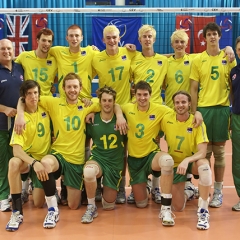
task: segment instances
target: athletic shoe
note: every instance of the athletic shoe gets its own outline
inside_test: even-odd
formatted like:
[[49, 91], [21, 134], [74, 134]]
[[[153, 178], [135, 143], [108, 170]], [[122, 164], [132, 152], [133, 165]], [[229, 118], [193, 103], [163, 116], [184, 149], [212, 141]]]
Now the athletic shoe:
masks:
[[198, 214], [198, 218], [197, 229], [204, 230], [210, 229], [209, 228], [209, 211], [205, 209], [201, 208], [199, 208], [198, 211], [197, 216]]
[[175, 224], [174, 220], [175, 216], [172, 212], [171, 209], [172, 208], [168, 206], [164, 206], [162, 205], [159, 216], [160, 219], [162, 219], [162, 225], [167, 226], [174, 226]]
[[101, 202], [102, 200], [102, 187], [98, 188], [97, 186], [95, 197], [95, 201], [97, 202]]
[[21, 196], [22, 205], [25, 203], [29, 201], [29, 193], [28, 195], [27, 191], [22, 191]]
[[232, 207], [232, 211], [240, 211], [240, 200], [237, 204]]
[[19, 213], [21, 212], [17, 211], [13, 211], [11, 215], [10, 221], [7, 223], [6, 228], [7, 231], [14, 231], [18, 230], [19, 226], [23, 221], [23, 215]]
[[135, 200], [133, 192], [131, 191], [130, 195], [127, 197], [127, 203], [131, 204], [135, 203]]
[[12, 202], [12, 198], [10, 193], [8, 196], [8, 201], [11, 202]]
[[155, 188], [155, 189], [151, 191], [152, 196], [152, 200], [156, 201], [155, 202], [155, 203], [160, 204], [161, 202], [161, 196], [160, 189], [159, 188]]
[[223, 195], [220, 190], [215, 189], [213, 195], [213, 197], [209, 204], [210, 207], [217, 208], [222, 206], [223, 196]]
[[29, 196], [30, 194], [31, 196], [34, 189], [33, 182], [31, 181], [29, 183], [28, 192]]
[[97, 210], [97, 208], [95, 205], [95, 207], [91, 204], [90, 203], [87, 207], [87, 209], [85, 213], [82, 217], [81, 222], [84, 223], [90, 223], [94, 221], [92, 220], [98, 216]]
[[0, 201], [0, 211], [4, 212], [8, 212], [11, 211], [11, 207], [9, 203], [9, 200], [8, 199], [4, 199]]
[[116, 203], [118, 204], [122, 204], [126, 203], [126, 195], [125, 188], [124, 187], [120, 187], [118, 193], [117, 194]]
[[43, 223], [43, 227], [46, 228], [53, 228], [57, 225], [56, 224], [59, 220], [59, 212], [54, 209], [54, 207], [52, 207], [48, 209], [48, 212]]
[[195, 187], [194, 192], [194, 197], [195, 199], [199, 199], [199, 195], [200, 196], [198, 187]]
[[148, 178], [146, 187], [147, 189], [149, 195], [151, 193], [152, 183], [150, 178]]
[[194, 183], [193, 185], [190, 181], [186, 181], [185, 184], [184, 192], [187, 197], [188, 197], [187, 200], [188, 201], [192, 200], [194, 198], [195, 188]]

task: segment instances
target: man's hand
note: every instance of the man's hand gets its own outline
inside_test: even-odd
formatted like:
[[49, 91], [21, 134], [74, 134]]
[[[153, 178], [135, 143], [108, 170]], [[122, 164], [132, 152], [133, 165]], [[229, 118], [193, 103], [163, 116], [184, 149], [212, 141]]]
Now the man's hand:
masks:
[[45, 168], [42, 164], [42, 163], [38, 161], [34, 163], [33, 168], [36, 173], [37, 176], [40, 181], [45, 181], [49, 179], [48, 173]]
[[189, 163], [188, 158], [186, 158], [178, 165], [176, 173], [178, 174], [185, 175], [187, 170], [188, 166]]
[[235, 59], [235, 54], [231, 46], [226, 46], [224, 53], [225, 53], [224, 56], [225, 58], [227, 55], [230, 63], [234, 61]]
[[117, 116], [116, 125], [116, 129], [119, 130], [121, 135], [123, 135], [127, 134], [128, 126], [126, 120], [123, 116], [119, 116], [118, 118]]
[[201, 125], [203, 121], [203, 119], [202, 114], [198, 111], [196, 111], [194, 115], [194, 118], [192, 123], [195, 128]]
[[128, 51], [132, 52], [136, 51], [136, 45], [132, 44], [126, 44], [125, 43], [124, 48], [125, 46]]
[[15, 132], [20, 135], [22, 134], [23, 130], [25, 130], [26, 124], [24, 117], [20, 117], [18, 114], [16, 118], [15, 117], [14, 130]]
[[95, 123], [94, 122], [95, 113], [94, 115], [94, 113], [89, 113], [85, 118], [85, 122], [91, 124]]
[[99, 51], [98, 47], [94, 45], [92, 45], [92, 49], [95, 51]]
[[17, 113], [17, 109], [12, 108], [10, 107], [6, 107], [4, 111], [5, 115], [9, 117], [15, 117], [15, 116]]
[[82, 98], [81, 100], [84, 104], [84, 107], [88, 107], [92, 105], [93, 103], [90, 99], [86, 98]]

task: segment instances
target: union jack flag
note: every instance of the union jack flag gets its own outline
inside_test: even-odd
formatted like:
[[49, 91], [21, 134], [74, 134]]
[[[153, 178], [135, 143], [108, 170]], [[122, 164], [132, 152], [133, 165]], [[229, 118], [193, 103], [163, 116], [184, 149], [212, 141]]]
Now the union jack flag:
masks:
[[23, 51], [27, 50], [29, 38], [29, 22], [30, 20], [29, 15], [6, 15], [7, 29], [7, 37], [13, 44], [15, 55], [16, 56], [17, 56]]

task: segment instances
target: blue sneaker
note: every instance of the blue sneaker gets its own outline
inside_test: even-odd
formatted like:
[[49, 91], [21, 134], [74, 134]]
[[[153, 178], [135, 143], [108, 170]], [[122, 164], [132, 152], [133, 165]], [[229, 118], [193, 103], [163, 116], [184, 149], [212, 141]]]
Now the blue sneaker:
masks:
[[53, 228], [57, 225], [56, 224], [59, 220], [59, 212], [57, 211], [52, 207], [48, 209], [48, 212], [43, 223], [43, 227], [46, 228]]
[[85, 213], [82, 217], [81, 222], [84, 223], [90, 223], [94, 221], [92, 220], [98, 216], [97, 210], [97, 208], [95, 205], [95, 208], [92, 204], [88, 204], [87, 209]]
[[13, 211], [11, 215], [10, 221], [7, 223], [6, 228], [7, 231], [16, 231], [18, 230], [20, 225], [23, 221], [23, 215], [19, 213], [21, 212], [17, 211]]

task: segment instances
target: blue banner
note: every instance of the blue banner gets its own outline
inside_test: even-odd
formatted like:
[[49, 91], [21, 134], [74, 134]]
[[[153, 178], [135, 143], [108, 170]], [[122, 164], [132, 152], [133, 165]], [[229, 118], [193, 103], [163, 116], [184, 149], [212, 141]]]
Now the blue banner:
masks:
[[231, 16], [216, 16], [216, 22], [221, 28], [222, 35], [219, 44], [221, 49], [225, 48], [227, 46], [232, 46], [232, 21]]
[[0, 39], [1, 39], [5, 38], [4, 29], [5, 15], [4, 14], [0, 14]]
[[141, 17], [114, 17], [94, 17], [93, 16], [92, 21], [92, 22], [93, 44], [97, 46], [101, 51], [105, 49], [105, 45], [102, 40], [103, 38], [103, 29], [108, 25], [114, 25], [119, 29], [120, 33], [120, 41], [119, 46], [123, 46], [127, 43], [131, 43], [136, 45], [137, 49], [137, 50], [141, 50], [141, 46], [138, 40], [138, 30], [141, 26]]

